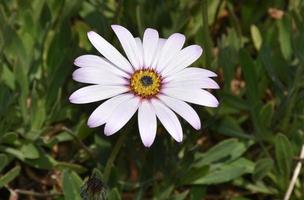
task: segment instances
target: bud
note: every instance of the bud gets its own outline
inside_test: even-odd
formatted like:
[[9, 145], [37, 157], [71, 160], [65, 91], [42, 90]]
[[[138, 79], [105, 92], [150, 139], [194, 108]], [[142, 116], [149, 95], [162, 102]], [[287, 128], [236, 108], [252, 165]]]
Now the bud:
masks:
[[94, 169], [92, 175], [89, 177], [81, 188], [81, 196], [83, 200], [106, 200], [106, 188], [102, 180], [100, 172], [96, 169]]

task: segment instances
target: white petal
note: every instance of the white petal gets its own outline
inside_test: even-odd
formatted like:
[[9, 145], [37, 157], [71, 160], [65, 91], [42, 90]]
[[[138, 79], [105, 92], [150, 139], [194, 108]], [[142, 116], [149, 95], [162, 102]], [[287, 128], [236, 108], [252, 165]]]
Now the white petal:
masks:
[[198, 130], [201, 128], [201, 124], [200, 119], [198, 115], [194, 109], [191, 106], [184, 102], [180, 100], [163, 95], [159, 95], [159, 99], [165, 103], [165, 104], [179, 115], [185, 119], [191, 126], [197, 130]]
[[72, 76], [74, 80], [79, 82], [86, 83], [94, 84], [107, 85], [126, 85], [130, 82], [128, 80], [122, 77], [116, 75], [109, 71], [99, 67], [87, 67], [83, 68], [80, 68], [74, 71]]
[[186, 79], [192, 78], [193, 79], [198, 79], [206, 77], [216, 77], [217, 75], [213, 72], [212, 71], [200, 68], [193, 67], [189, 67], [184, 69], [179, 72], [165, 76], [164, 81], [167, 82], [172, 80], [183, 79], [183, 78]]
[[135, 38], [135, 39], [139, 52], [139, 57], [141, 58], [139, 58], [141, 69], [144, 65], [144, 57], [143, 52], [144, 54], [143, 45], [141, 39], [138, 37]]
[[177, 88], [194, 88], [213, 89], [219, 89], [219, 86], [213, 79], [204, 77], [199, 79], [186, 78], [182, 78], [175, 80], [173, 80], [163, 84], [163, 87], [166, 88], [174, 87]]
[[104, 131], [105, 135], [107, 135], [108, 136], [113, 134], [120, 130], [131, 118], [134, 114], [138, 108], [140, 102], [140, 98], [139, 98], [135, 96], [134, 97], [127, 101], [123, 102], [114, 109], [111, 115], [108, 119], [105, 126]]
[[131, 76], [117, 67], [110, 63], [106, 60], [98, 56], [94, 55], [82, 55], [75, 59], [74, 63], [76, 66], [85, 68], [86, 67], [92, 67], [101, 68], [109, 71], [120, 76], [122, 76], [128, 78]]
[[153, 29], [149, 28], [147, 28], [144, 33], [143, 40], [144, 58], [144, 66], [146, 67], [150, 67], [152, 64], [153, 59], [155, 56], [156, 51], [158, 46], [159, 35], [157, 31]]
[[122, 94], [109, 99], [96, 108], [90, 116], [87, 123], [89, 127], [97, 127], [103, 125], [111, 115], [114, 109], [123, 102], [126, 101], [127, 101], [133, 97], [135, 95], [128, 93], [124, 94]]
[[181, 142], [183, 137], [182, 128], [180, 123], [177, 117], [174, 113], [173, 111], [172, 111], [166, 106], [157, 99], [151, 99], [151, 102], [155, 110], [156, 114], [158, 118], [165, 128], [169, 133], [177, 142]]
[[162, 71], [164, 67], [168, 64], [170, 60], [176, 56], [177, 54], [182, 48], [185, 41], [185, 36], [179, 33], [174, 33], [176, 34], [172, 34], [166, 41], [161, 51], [161, 52], [156, 68], [158, 72]]
[[202, 89], [195, 89], [173, 88], [163, 88], [162, 91], [162, 93], [171, 97], [175, 98], [192, 103], [204, 106], [211, 107], [217, 107], [219, 103], [218, 102], [216, 98], [213, 95], [206, 91]]
[[160, 58], [161, 52], [164, 45], [166, 41], [166, 39], [160, 38], [159, 39], [157, 45], [156, 51], [152, 62], [151, 66], [145, 66], [147, 67], [151, 67], [149, 68], [155, 69], [157, 67], [157, 63]]
[[132, 67], [128, 61], [124, 56], [122, 56], [120, 52], [108, 42], [106, 40], [96, 33], [92, 31], [91, 31], [87, 34], [90, 41], [95, 48], [106, 58], [112, 63], [114, 64], [121, 69], [126, 72], [131, 73], [133, 72], [133, 68]]
[[92, 86], [87, 86], [77, 90], [74, 93], [73, 92], [69, 98], [70, 102], [77, 104], [81, 104], [94, 102], [103, 100], [117, 95], [125, 92], [129, 91], [129, 88], [125, 86], [110, 86], [94, 85], [90, 85]]
[[151, 104], [149, 101], [150, 100], [143, 100], [140, 105], [138, 111], [138, 125], [141, 139], [143, 143], [146, 147], [150, 147], [153, 143], [156, 135], [157, 125], [156, 116]]
[[135, 39], [131, 33], [125, 28], [119, 25], [111, 25], [112, 28], [119, 40], [124, 50], [134, 69], [138, 69], [141, 67], [140, 62], [140, 55], [139, 50], [137, 47], [137, 45]]
[[179, 52], [178, 53], [162, 71], [162, 75], [165, 76], [168, 74], [171, 74], [180, 71], [185, 68], [192, 64], [194, 62], [201, 56], [202, 52], [202, 48], [198, 45], [192, 45], [183, 49]]

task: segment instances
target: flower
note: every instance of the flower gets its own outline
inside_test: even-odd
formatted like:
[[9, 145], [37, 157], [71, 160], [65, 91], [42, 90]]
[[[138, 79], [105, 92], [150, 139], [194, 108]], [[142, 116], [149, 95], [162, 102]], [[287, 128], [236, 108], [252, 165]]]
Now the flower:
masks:
[[176, 115], [177, 114], [183, 118], [194, 128], [198, 130], [201, 128], [200, 118], [193, 108], [186, 102], [211, 107], [217, 107], [218, 103], [217, 99], [205, 89], [219, 89], [218, 84], [209, 77], [218, 76], [213, 72], [205, 69], [193, 67], [188, 67], [200, 57], [202, 53], [202, 48], [197, 45], [192, 45], [182, 48], [185, 41], [185, 36], [179, 33], [174, 33], [167, 39], [159, 38], [158, 32], [152, 28], [147, 28], [144, 33], [143, 40], [139, 38], [134, 38], [130, 32], [125, 28], [119, 25], [111, 25], [112, 28], [119, 40], [126, 55], [128, 60], [116, 49], [107, 41], [95, 32], [91, 31], [87, 34], [89, 39], [92, 44], [104, 57], [93, 55], [83, 55], [75, 59], [74, 64], [80, 68], [76, 69], [73, 74], [73, 79], [78, 82], [92, 84], [77, 90], [69, 98], [70, 102], [77, 104], [83, 104], [105, 100], [90, 116], [87, 123], [89, 127], [97, 127], [105, 124], [104, 131], [105, 135], [109, 136], [120, 130], [131, 118], [138, 110], [138, 124], [140, 136], [143, 143], [146, 147], [150, 147], [154, 141], [157, 129], [157, 117], [168, 132], [177, 142], [181, 142], [183, 138], [183, 134], [181, 125]]

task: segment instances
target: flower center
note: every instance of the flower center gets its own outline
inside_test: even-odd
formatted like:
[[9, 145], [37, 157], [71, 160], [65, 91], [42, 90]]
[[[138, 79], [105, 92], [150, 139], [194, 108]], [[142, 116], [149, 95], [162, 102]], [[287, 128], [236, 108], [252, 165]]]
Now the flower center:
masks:
[[148, 76], [143, 76], [140, 80], [141, 84], [145, 87], [149, 86], [153, 84], [153, 80], [152, 77]]
[[153, 70], [149, 69], [142, 69], [144, 70], [139, 70], [135, 71], [131, 77], [130, 81], [130, 85], [131, 89], [135, 94], [144, 98], [148, 98], [157, 94], [160, 90], [161, 83], [161, 79], [159, 75]]

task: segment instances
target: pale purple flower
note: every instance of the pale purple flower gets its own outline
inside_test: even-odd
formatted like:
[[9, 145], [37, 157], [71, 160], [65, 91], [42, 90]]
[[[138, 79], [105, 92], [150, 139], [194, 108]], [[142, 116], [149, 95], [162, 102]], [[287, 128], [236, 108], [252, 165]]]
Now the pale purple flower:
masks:
[[157, 117], [168, 132], [177, 142], [181, 142], [183, 138], [183, 134], [182, 127], [176, 115], [177, 114], [183, 118], [194, 128], [198, 130], [201, 128], [201, 123], [198, 115], [192, 107], [187, 102], [209, 107], [217, 107], [218, 103], [217, 99], [205, 89], [219, 89], [218, 84], [210, 78], [217, 76], [214, 72], [204, 69], [193, 67], [188, 67], [200, 57], [202, 53], [202, 48], [197, 45], [191, 45], [184, 48], [185, 36], [179, 33], [174, 33], [167, 39], [159, 38], [159, 34], [156, 30], [149, 28], [144, 31], [143, 41], [139, 38], [134, 38], [130, 32], [124, 27], [117, 25], [112, 25], [112, 28], [117, 36], [128, 59], [125, 58], [121, 53], [102, 37], [93, 31], [88, 32], [88, 38], [93, 45], [104, 57], [93, 55], [82, 55], [75, 60], [74, 64], [80, 68], [76, 69], [73, 74], [73, 79], [79, 82], [91, 84], [76, 91], [69, 98], [72, 103], [79, 104], [83, 104], [105, 100], [91, 115], [88, 120], [88, 127], [97, 127], [105, 124], [104, 130], [104, 134], [108, 136], [113, 134], [120, 130], [131, 118], [137, 111], [139, 132], [142, 142], [146, 147], [150, 147], [155, 139], [157, 128]]

